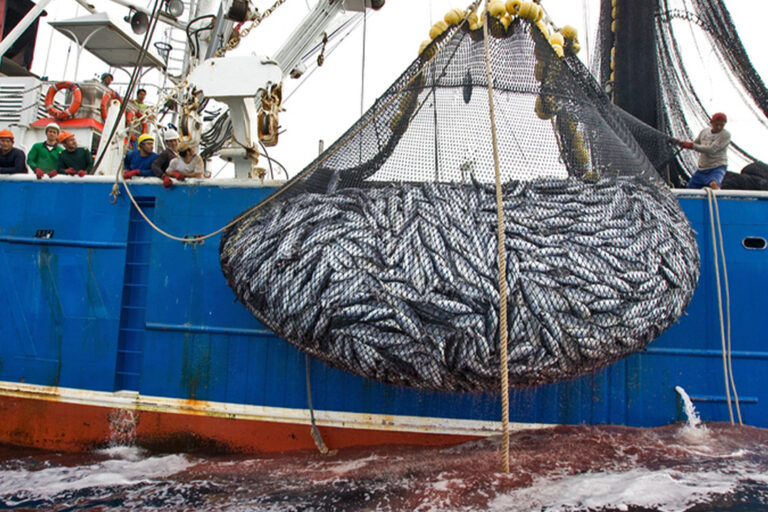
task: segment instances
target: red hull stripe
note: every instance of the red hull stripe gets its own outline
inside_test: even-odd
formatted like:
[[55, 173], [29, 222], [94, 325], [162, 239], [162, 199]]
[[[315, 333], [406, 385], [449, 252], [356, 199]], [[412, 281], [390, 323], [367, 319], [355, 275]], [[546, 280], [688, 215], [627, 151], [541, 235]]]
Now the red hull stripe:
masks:
[[[61, 451], [79, 452], [115, 444], [132, 444], [160, 451], [196, 451], [239, 453], [256, 453], [314, 449], [308, 411], [200, 401], [188, 401], [156, 397], [146, 397], [127, 392], [111, 393], [0, 382], [0, 442]], [[497, 433], [500, 425], [496, 422], [316, 411], [319, 429], [327, 446], [332, 449], [399, 444], [431, 446], [454, 444]], [[513, 424], [513, 428], [532, 428], [546, 426], [537, 424]]]

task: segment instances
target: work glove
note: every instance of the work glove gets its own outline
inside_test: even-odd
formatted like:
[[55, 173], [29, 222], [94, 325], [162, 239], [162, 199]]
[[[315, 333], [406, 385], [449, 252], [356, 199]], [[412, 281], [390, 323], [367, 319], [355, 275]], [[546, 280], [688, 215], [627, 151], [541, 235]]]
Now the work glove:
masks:
[[172, 174], [174, 178], [175, 178], [179, 181], [183, 181], [185, 180], [185, 176], [180, 172], [178, 171], [174, 171], [170, 174]]
[[65, 170], [66, 174], [70, 176], [74, 176], [76, 173], [76, 171], [72, 168], [70, 167]]
[[87, 172], [84, 170], [79, 170], [77, 173], [77, 174], [79, 177], [83, 177], [87, 175]]
[[163, 177], [162, 179], [164, 188], [171, 188], [173, 185], [171, 178], [167, 175], [163, 175]]
[[54, 169], [48, 174], [49, 178], [53, 178], [57, 176], [58, 175], [58, 171]]
[[140, 174], [140, 170], [127, 170], [129, 171], [125, 171], [123, 176], [125, 180], [131, 179], [131, 178]]
[[37, 168], [36, 168], [34, 172], [38, 180], [42, 179], [45, 174], [41, 169]]
[[683, 141], [679, 142], [680, 147], [684, 148], [685, 149], [694, 149], [694, 143], [692, 142]]

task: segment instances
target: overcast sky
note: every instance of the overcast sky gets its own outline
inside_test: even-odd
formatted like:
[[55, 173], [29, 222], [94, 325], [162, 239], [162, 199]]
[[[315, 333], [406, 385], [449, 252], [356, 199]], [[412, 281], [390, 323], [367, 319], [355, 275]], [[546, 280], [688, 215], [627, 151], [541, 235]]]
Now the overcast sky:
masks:
[[[362, 25], [326, 60], [326, 64], [311, 76], [285, 104], [287, 111], [281, 115], [281, 125], [285, 130], [278, 146], [269, 151], [272, 156], [287, 166], [291, 174], [298, 172], [317, 154], [318, 140], [324, 139], [327, 147], [359, 118], [361, 94], [366, 109], [397, 78], [416, 56], [420, 43], [427, 38], [430, 26], [453, 7], [466, 7], [469, 1], [445, 0], [387, 0], [383, 9], [368, 14], [364, 92], [361, 85], [363, 36]], [[765, 132], [751, 117], [725, 77], [712, 72], [706, 65], [715, 63], [713, 54], [700, 55], [689, 47], [693, 82], [702, 86], [701, 95], [710, 111], [727, 110], [731, 115], [729, 125], [735, 140], [764, 160], [768, 160], [768, 145], [763, 143]], [[252, 52], [269, 55], [274, 53], [282, 41], [307, 13], [314, 0], [289, 0], [258, 29], [253, 31], [233, 54], [246, 54]], [[768, 61], [764, 49], [764, 21], [768, 12], [768, 1], [729, 0], [727, 4], [733, 16], [740, 35], [759, 73], [768, 73]], [[67, 38], [51, 29], [42, 22], [33, 71], [56, 80], [74, 78], [74, 48], [67, 57], [66, 49], [72, 46]], [[578, 27], [582, 44], [591, 43], [599, 0], [542, 0], [542, 4], [557, 25], [571, 24]], [[73, 0], [54, 0], [47, 9], [49, 15], [46, 20], [58, 20], [86, 14]], [[106, 67], [101, 61], [84, 52], [76, 80], [97, 77]], [[91, 0], [97, 8], [107, 10], [120, 19], [129, 9], [112, 5], [108, 0]], [[268, 0], [254, 2], [262, 11], [274, 2]], [[127, 74], [116, 72], [116, 82], [126, 82]], [[298, 82], [293, 81], [285, 86], [287, 95]], [[157, 78], [151, 74], [146, 77], [147, 84]], [[152, 5], [146, 0], [141, 0], [139, 4]], [[52, 49], [49, 57], [48, 40]], [[154, 94], [150, 87], [150, 101]]]

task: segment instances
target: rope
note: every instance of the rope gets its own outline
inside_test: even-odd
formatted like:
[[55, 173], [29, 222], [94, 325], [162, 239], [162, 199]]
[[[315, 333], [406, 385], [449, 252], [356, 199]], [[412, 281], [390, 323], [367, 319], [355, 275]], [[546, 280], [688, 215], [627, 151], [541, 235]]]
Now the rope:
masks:
[[[734, 421], [730, 403], [730, 390], [733, 394], [733, 401], [735, 405], [739, 424], [743, 424], [732, 368], [732, 359], [730, 297], [726, 261], [724, 251], [722, 231], [718, 205], [714, 191], [708, 187], [706, 187], [710, 212], [710, 222], [713, 235], [713, 251], [715, 255], [715, 265], [717, 281], [719, 314], [720, 318], [721, 340], [723, 346], [724, 370], [726, 377], [725, 385], [728, 392], [727, 397], [729, 401], [729, 412], [732, 425]], [[725, 295], [725, 310], [726, 328], [723, 327], [723, 312], [719, 274], [718, 259], [716, 244], [718, 244], [723, 268], [723, 280]], [[715, 224], [717, 228], [718, 240], [714, 236]]]
[[[293, 184], [298, 183], [306, 176], [314, 171], [324, 162], [362, 131], [396, 100], [400, 98], [404, 91], [409, 88], [424, 71], [441, 52], [444, 48], [439, 48], [433, 54], [405, 84], [387, 101], [356, 129], [338, 141], [326, 152], [319, 157], [308, 167], [295, 176], [292, 180], [267, 198], [242, 213], [239, 217], [241, 218], [254, 212], [269, 204], [289, 189]], [[458, 24], [458, 29], [467, 24], [470, 13], [476, 10], [482, 0], [474, 0], [465, 12], [465, 16], [462, 21]]]
[[324, 442], [315, 421], [314, 412], [312, 402], [311, 391], [310, 368], [310, 356], [305, 353], [305, 372], [308, 406], [310, 414], [311, 424], [311, 436], [317, 448], [322, 455], [331, 456], [335, 455], [339, 450], [330, 450]]
[[[118, 171], [118, 177], [123, 185], [133, 205], [144, 220], [156, 231], [167, 238], [184, 243], [198, 243], [217, 235], [229, 228], [238, 222], [244, 215], [241, 214], [224, 226], [206, 235], [192, 238], [187, 237], [187, 238], [175, 236], [165, 231], [152, 222], [147, 216], [138, 204], [130, 190], [130, 188], [119, 169]], [[118, 185], [113, 185], [113, 197], [114, 195], [114, 188]]]
[[509, 454], [509, 393], [508, 370], [507, 321], [507, 295], [505, 245], [504, 217], [500, 167], [493, 93], [493, 79], [492, 75], [488, 31], [488, 0], [486, 0], [485, 15], [486, 19], [483, 25], [485, 56], [485, 63], [488, 87], [489, 107], [496, 183], [496, 196], [498, 227], [497, 233], [498, 243], [499, 303], [500, 355], [500, 364], [502, 391], [502, 459], [505, 473], [510, 473]]
[[[734, 379], [731, 358], [731, 334], [730, 301], [726, 262], [725, 258], [719, 208], [714, 191], [710, 188], [706, 187], [707, 198], [710, 217], [710, 224], [717, 289], [719, 319], [720, 325], [724, 380], [729, 415], [731, 424], [734, 424], [734, 419], [731, 393], [732, 389], [739, 425], [743, 424], [740, 410], [739, 401]], [[725, 323], [724, 319], [722, 293], [723, 292], [720, 279], [719, 258], [722, 260], [725, 292], [726, 297], [725, 314]], [[720, 251], [718, 256], [718, 242]]]

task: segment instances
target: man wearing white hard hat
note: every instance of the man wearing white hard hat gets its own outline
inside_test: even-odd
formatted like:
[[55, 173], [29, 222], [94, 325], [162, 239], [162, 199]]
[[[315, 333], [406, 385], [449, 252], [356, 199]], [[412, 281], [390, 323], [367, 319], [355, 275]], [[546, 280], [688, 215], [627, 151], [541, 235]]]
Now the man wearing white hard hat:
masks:
[[178, 155], [177, 149], [179, 145], [179, 134], [174, 130], [169, 129], [164, 132], [164, 140], [166, 149], [157, 155], [159, 156], [152, 162], [152, 173], [163, 180], [166, 188], [170, 187], [172, 184], [170, 180], [165, 173], [171, 160], [179, 156]]
[[46, 126], [45, 133], [46, 137], [45, 141], [33, 144], [28, 153], [27, 158], [27, 164], [33, 171], [36, 175], [37, 179], [41, 179], [46, 175], [53, 179], [58, 173], [57, 166], [58, 168], [59, 154], [64, 150], [58, 143], [58, 138], [61, 132], [60, 126], [52, 122]]

